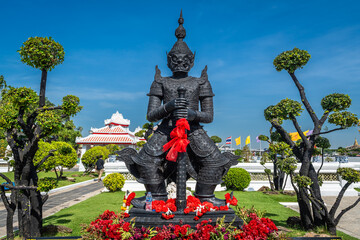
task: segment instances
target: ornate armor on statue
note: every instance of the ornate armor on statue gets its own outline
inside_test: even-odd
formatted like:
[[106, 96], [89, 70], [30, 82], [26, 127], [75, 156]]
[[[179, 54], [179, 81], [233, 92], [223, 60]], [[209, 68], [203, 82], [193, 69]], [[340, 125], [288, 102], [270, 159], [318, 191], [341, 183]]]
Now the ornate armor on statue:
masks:
[[[214, 192], [216, 185], [221, 183], [223, 177], [231, 166], [237, 163], [237, 157], [229, 153], [221, 153], [215, 144], [206, 133], [200, 123], [211, 123], [213, 119], [213, 91], [207, 75], [207, 66], [202, 72], [200, 78], [188, 76], [188, 73], [193, 66], [195, 56], [183, 40], [186, 34], [183, 24], [184, 20], [180, 15], [179, 26], [174, 33], [178, 39], [167, 56], [168, 66], [174, 74], [170, 77], [162, 77], [160, 71], [157, 66], [154, 80], [150, 89], [147, 119], [152, 122], [162, 121], [139, 153], [132, 149], [125, 149], [119, 153], [119, 158], [125, 162], [130, 172], [136, 177], [138, 182], [143, 183], [147, 191], [151, 192], [155, 200], [167, 200], [166, 185], [170, 182], [176, 182], [176, 162], [165, 160], [166, 152], [163, 152], [163, 146], [171, 140], [170, 133], [174, 128], [177, 118], [187, 118], [191, 129], [187, 132], [190, 143], [187, 147], [187, 161], [186, 166], [187, 178], [193, 177], [197, 182], [194, 195], [203, 201], [209, 201], [216, 205], [225, 205], [224, 201], [214, 197]], [[144, 207], [145, 197], [132, 200], [134, 207]], [[181, 86], [186, 89], [185, 97], [178, 97], [178, 90]]]

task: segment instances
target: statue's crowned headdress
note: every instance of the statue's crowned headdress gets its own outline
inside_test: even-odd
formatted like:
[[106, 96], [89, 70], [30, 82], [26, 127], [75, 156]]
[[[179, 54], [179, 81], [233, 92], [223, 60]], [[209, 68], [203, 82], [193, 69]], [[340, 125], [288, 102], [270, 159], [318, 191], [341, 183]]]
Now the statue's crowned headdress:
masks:
[[177, 42], [175, 43], [170, 51], [167, 55], [169, 68], [174, 72], [186, 72], [190, 71], [191, 67], [193, 66], [195, 54], [191, 51], [187, 45], [183, 40], [185, 38], [186, 34], [185, 28], [183, 26], [184, 20], [182, 16], [182, 12], [181, 10], [180, 17], [178, 20], [179, 25], [178, 27], [175, 31], [175, 35], [177, 39]]

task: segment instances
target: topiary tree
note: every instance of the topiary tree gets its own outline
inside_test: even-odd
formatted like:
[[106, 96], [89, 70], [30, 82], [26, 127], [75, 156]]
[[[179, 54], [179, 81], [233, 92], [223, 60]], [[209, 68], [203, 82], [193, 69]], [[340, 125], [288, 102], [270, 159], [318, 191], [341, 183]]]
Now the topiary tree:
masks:
[[214, 136], [209, 137], [211, 138], [211, 141], [212, 139], [215, 144], [218, 143], [222, 142], [222, 139], [219, 137], [214, 135]]
[[109, 151], [109, 155], [114, 155], [116, 151], [122, 150], [121, 149], [121, 147], [119, 145], [115, 144], [107, 144], [109, 145], [105, 145], [105, 148]]
[[[52, 142], [53, 147], [56, 151], [54, 154], [53, 158], [55, 163], [55, 167], [54, 168], [57, 178], [58, 179], [62, 178], [63, 174], [63, 169], [66, 168], [72, 168], [76, 165], [77, 161], [77, 155], [75, 149], [69, 144], [65, 142]], [[57, 172], [57, 167], [59, 170], [59, 175]]]
[[321, 148], [320, 155], [321, 153], [322, 160], [321, 165], [318, 170], [317, 173], [318, 177], [324, 162], [324, 153], [325, 149], [327, 149], [331, 147], [330, 141], [326, 138], [324, 137], [318, 136], [316, 140], [315, 141], [315, 145], [319, 148]]
[[[310, 54], [306, 51], [295, 48], [292, 50], [283, 52], [274, 59], [274, 65], [277, 71], [286, 70], [299, 91], [301, 103], [287, 98], [282, 100], [277, 105], [272, 105], [265, 109], [264, 113], [265, 117], [281, 136], [282, 140], [290, 146], [295, 156], [301, 163], [300, 173], [299, 177], [308, 177], [311, 181], [310, 187], [314, 198], [323, 203], [318, 179], [318, 175], [310, 161], [314, 151], [315, 142], [319, 135], [328, 133], [348, 128], [357, 125], [359, 121], [356, 115], [345, 110], [349, 108], [351, 104], [351, 100], [349, 96], [345, 94], [336, 93], [325, 96], [320, 103], [324, 111], [320, 117], [314, 111], [305, 94], [305, 90], [295, 75], [296, 70], [304, 67], [310, 59]], [[328, 218], [314, 205], [310, 206], [310, 201], [307, 197], [308, 189], [299, 184], [298, 199], [302, 224], [305, 229], [310, 229], [314, 226], [327, 225]], [[313, 122], [313, 133], [309, 136], [305, 136], [298, 122], [297, 118], [303, 111], [303, 106]], [[281, 124], [286, 120], [290, 120], [301, 138], [302, 141], [298, 144], [292, 141], [290, 136]], [[322, 127], [326, 121], [337, 126], [331, 130], [322, 131]]]
[[103, 183], [106, 188], [110, 191], [112, 192], [117, 191], [121, 191], [125, 183], [125, 179], [123, 175], [119, 173], [111, 173], [113, 174], [109, 174], [104, 178]]
[[242, 150], [242, 154], [241, 156], [245, 163], [246, 162], [250, 162], [250, 160], [252, 156], [252, 154], [248, 145], [245, 145]]
[[225, 185], [227, 189], [233, 190], [237, 190], [242, 191], [249, 186], [251, 179], [250, 175], [245, 169], [239, 168], [230, 168], [228, 172], [224, 177], [223, 179], [224, 181], [223, 185]]
[[[14, 170], [15, 186], [8, 184], [8, 187], [16, 190], [19, 221], [19, 234], [25, 238], [36, 237], [40, 236], [40, 230], [42, 226], [42, 211], [43, 199], [40, 193], [37, 189], [38, 180], [37, 171], [40, 167], [52, 153], [50, 153], [35, 166], [33, 160], [38, 148], [38, 144], [41, 139], [53, 134], [59, 130], [61, 123], [64, 119], [74, 115], [81, 110], [78, 97], [70, 95], [64, 97], [61, 105], [57, 106], [45, 105], [45, 97], [47, 77], [47, 72], [52, 70], [57, 65], [62, 63], [64, 59], [64, 50], [62, 46], [51, 38], [33, 37], [24, 42], [19, 51], [22, 62], [30, 66], [41, 70], [42, 72], [39, 96], [33, 89], [22, 87], [15, 88], [7, 85], [3, 78], [0, 79], [0, 85], [3, 89], [1, 93], [0, 112], [0, 129], [5, 131], [6, 139], [13, 153], [15, 165]], [[3, 201], [7, 209], [9, 206], [9, 201]]]
[[110, 151], [106, 148], [101, 146], [96, 146], [86, 151], [84, 155], [82, 157], [82, 163], [84, 164], [85, 170], [84, 174], [91, 172], [95, 167], [95, 164], [98, 158], [98, 156], [102, 156], [103, 160], [104, 159], [108, 158], [109, 152]]

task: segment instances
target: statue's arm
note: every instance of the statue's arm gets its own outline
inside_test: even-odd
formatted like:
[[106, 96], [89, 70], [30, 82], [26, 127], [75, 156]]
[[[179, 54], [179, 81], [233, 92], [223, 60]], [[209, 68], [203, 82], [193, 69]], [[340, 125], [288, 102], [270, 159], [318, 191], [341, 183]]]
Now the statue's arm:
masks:
[[185, 109], [187, 103], [185, 98], [181, 98], [173, 99], [173, 100], [162, 105], [162, 98], [158, 96], [154, 95], [151, 95], [149, 101], [147, 115], [147, 120], [151, 122], [156, 122], [166, 117], [170, 114], [176, 109]]
[[188, 120], [191, 121], [203, 123], [211, 123], [213, 120], [213, 97], [211, 96], [207, 96], [209, 97], [204, 97], [200, 99], [200, 103], [201, 111], [191, 110], [193, 109], [188, 109]]

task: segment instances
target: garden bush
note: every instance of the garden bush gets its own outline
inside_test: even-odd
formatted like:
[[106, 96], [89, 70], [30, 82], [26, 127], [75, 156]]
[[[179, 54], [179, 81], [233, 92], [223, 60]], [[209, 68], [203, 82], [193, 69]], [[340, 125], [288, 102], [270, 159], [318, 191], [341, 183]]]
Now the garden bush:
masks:
[[57, 178], [48, 177], [44, 177], [38, 181], [38, 190], [42, 192], [48, 192], [53, 189], [57, 187], [58, 183], [58, 182]]
[[125, 179], [123, 175], [119, 173], [113, 173], [106, 176], [103, 181], [104, 185], [108, 190], [112, 192], [121, 190], [124, 185], [125, 181]]
[[228, 172], [224, 177], [223, 179], [224, 181], [223, 185], [225, 185], [227, 189], [234, 190], [238, 190], [242, 191], [249, 186], [251, 179], [250, 175], [245, 169], [239, 168], [231, 168]]

